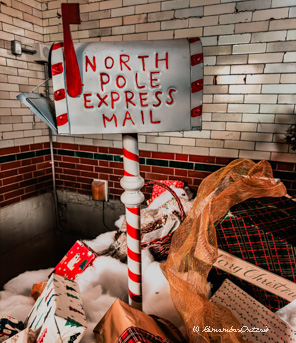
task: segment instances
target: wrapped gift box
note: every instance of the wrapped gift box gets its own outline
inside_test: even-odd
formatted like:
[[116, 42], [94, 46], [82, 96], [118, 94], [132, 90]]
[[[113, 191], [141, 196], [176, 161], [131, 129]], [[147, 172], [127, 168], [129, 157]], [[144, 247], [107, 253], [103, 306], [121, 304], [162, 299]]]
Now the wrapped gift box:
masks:
[[24, 323], [10, 316], [6, 315], [1, 315], [0, 318], [0, 342], [2, 342], [15, 335], [24, 329]]
[[49, 343], [61, 341], [79, 342], [81, 339], [86, 329], [86, 320], [78, 285], [75, 281], [69, 280], [53, 273], [44, 290], [34, 305], [27, 319], [27, 327], [38, 332], [37, 342], [41, 338], [43, 343]]
[[5, 343], [35, 343], [36, 341], [36, 333], [32, 330], [28, 328], [24, 329], [26, 330], [21, 331], [17, 334], [5, 341]]
[[[230, 280], [226, 279], [211, 299], [212, 302], [223, 306], [230, 310], [241, 325], [240, 329], [244, 339], [253, 342], [265, 343], [268, 342], [277, 342], [275, 343], [284, 342], [286, 343], [291, 342], [295, 342], [293, 329], [290, 328], [290, 326], [260, 303], [234, 284]], [[212, 329], [215, 329], [216, 322], [212, 324]]]
[[[240, 258], [292, 281], [296, 283], [296, 260], [295, 256], [296, 234], [295, 226], [296, 220], [296, 202], [287, 197], [279, 197], [275, 198], [267, 197], [269, 198], [250, 199], [232, 207], [223, 220], [216, 224], [217, 239], [219, 248]], [[270, 310], [275, 311], [287, 304], [287, 301], [237, 278], [216, 269], [211, 271], [209, 280], [213, 280], [217, 281], [219, 277], [222, 282], [226, 277], [238, 285], [258, 300]]]
[[98, 343], [126, 343], [143, 342], [182, 343], [186, 342], [180, 332], [173, 324], [166, 320], [153, 316], [149, 316], [143, 312], [133, 308], [119, 299], [117, 299], [94, 329], [95, 338]]
[[76, 276], [84, 271], [88, 266], [92, 264], [96, 257], [99, 255], [94, 251], [87, 245], [81, 241], [77, 240], [75, 243], [54, 269], [50, 275], [53, 273], [64, 277], [71, 280], [75, 280]]

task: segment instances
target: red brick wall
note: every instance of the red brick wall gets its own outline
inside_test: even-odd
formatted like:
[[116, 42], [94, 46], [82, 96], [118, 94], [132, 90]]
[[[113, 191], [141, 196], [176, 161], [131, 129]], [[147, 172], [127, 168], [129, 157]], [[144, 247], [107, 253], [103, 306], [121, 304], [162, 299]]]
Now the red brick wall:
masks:
[[[75, 192], [91, 196], [91, 183], [94, 178], [108, 180], [110, 199], [118, 199], [123, 191], [120, 185], [120, 180], [123, 174], [122, 149], [61, 143], [54, 143], [54, 153], [57, 189]], [[0, 201], [1, 207], [9, 205], [52, 190], [52, 173], [50, 161], [49, 143], [42, 143], [10, 148], [0, 149], [0, 184], [1, 190]], [[176, 179], [184, 181], [196, 192], [199, 185], [204, 178], [216, 170], [230, 163], [234, 159], [215, 157], [144, 151], [140, 151], [140, 168], [141, 174], [145, 181]], [[284, 182], [289, 194], [296, 195], [296, 180], [295, 175], [296, 163], [270, 162], [274, 171], [274, 177], [278, 177]], [[147, 200], [151, 195], [152, 186], [144, 186], [143, 191]]]

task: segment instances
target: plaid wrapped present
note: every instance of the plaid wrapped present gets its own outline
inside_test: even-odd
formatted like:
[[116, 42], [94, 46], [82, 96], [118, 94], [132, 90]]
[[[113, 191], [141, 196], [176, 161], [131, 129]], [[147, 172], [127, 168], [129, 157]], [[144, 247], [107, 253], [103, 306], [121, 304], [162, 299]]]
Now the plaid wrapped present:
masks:
[[44, 290], [35, 303], [27, 319], [27, 327], [37, 332], [37, 342], [49, 343], [58, 342], [73, 342], [78, 343], [81, 339], [86, 329], [86, 320], [83, 308], [78, 285], [75, 281], [69, 280], [53, 273]]
[[[219, 248], [251, 263], [276, 274], [295, 282], [296, 280], [296, 259], [295, 255], [296, 231], [296, 203], [291, 199], [287, 197], [279, 197], [275, 198], [269, 197], [268, 198], [250, 199], [234, 206], [230, 210], [223, 219], [216, 225], [217, 239]], [[226, 277], [243, 289], [272, 311], [276, 311], [288, 303], [277, 296], [230, 275], [213, 268], [209, 276], [209, 280], [215, 280], [216, 285], [219, 285], [218, 278], [222, 282]]]
[[149, 343], [171, 343], [167, 340], [165, 340], [159, 336], [156, 336], [144, 330], [137, 327], [129, 327], [124, 331], [115, 343], [136, 343], [140, 342]]
[[88, 245], [83, 242], [78, 240], [74, 244], [54, 269], [50, 275], [53, 273], [64, 277], [71, 280], [75, 280], [76, 276], [81, 273], [89, 266], [90, 266], [98, 255], [95, 251], [91, 249]]
[[[36, 341], [36, 333], [32, 330], [28, 328], [25, 329], [21, 331], [17, 334], [5, 341], [5, 343], [35, 343]], [[38, 343], [42, 343], [40, 342], [38, 341]]]
[[6, 341], [9, 338], [15, 335], [24, 329], [24, 323], [10, 316], [6, 315], [1, 315], [0, 318], [0, 342]]

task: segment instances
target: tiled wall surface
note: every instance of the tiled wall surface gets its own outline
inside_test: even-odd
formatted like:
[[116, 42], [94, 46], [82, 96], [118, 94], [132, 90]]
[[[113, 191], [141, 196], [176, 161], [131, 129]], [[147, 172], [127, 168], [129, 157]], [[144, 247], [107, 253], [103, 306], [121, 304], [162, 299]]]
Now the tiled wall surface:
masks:
[[[264, 159], [271, 161], [274, 171], [285, 180], [288, 189], [295, 189], [295, 171], [296, 155], [284, 141], [286, 129], [295, 122], [296, 90], [295, 82], [296, 66], [296, 0], [172, 0], [168, 1], [146, 0], [79, 0], [82, 24], [71, 25], [74, 41], [119, 41], [172, 39], [199, 36], [203, 44], [204, 62], [203, 131], [139, 134], [139, 147], [141, 151], [141, 169], [146, 179], [173, 177], [181, 177], [194, 187], [210, 172], [236, 158]], [[14, 39], [21, 41], [24, 47], [31, 48], [32, 43], [39, 42], [50, 44], [55, 41], [62, 41], [61, 1], [23, 0], [2, 0], [0, 4], [0, 146], [3, 150], [1, 167], [8, 168], [2, 171], [1, 186], [9, 187], [1, 196], [1, 201], [8, 205], [13, 199], [20, 201], [27, 193], [19, 184], [39, 171], [39, 163], [50, 163], [46, 160], [39, 161], [37, 155], [22, 158], [28, 149], [36, 153], [44, 149], [49, 140], [47, 127], [26, 108], [15, 98], [17, 94], [29, 91], [44, 80], [44, 65], [34, 63], [34, 55], [22, 53], [18, 58], [11, 53], [10, 41]], [[122, 174], [121, 150], [123, 138], [118, 134], [108, 135], [68, 136], [54, 136], [58, 187], [87, 193], [90, 181], [93, 177], [109, 178], [111, 195], [118, 196], [120, 192], [119, 179]], [[16, 167], [26, 167], [21, 164], [30, 159], [36, 169], [24, 174], [16, 172]], [[8, 192], [22, 192], [14, 195], [9, 197]], [[15, 160], [5, 160], [14, 156]], [[8, 183], [13, 176], [15, 181]], [[48, 154], [40, 157], [48, 158]], [[43, 169], [49, 171], [48, 166]]]

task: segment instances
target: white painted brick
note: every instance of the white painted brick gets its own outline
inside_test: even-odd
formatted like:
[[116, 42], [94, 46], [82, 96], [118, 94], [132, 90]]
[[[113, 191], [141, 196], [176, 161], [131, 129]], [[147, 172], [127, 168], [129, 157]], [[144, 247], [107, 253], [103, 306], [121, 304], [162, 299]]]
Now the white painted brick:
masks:
[[240, 13], [220, 15], [220, 23], [222, 24], [239, 23], [246, 22], [250, 22], [252, 17], [252, 12], [243, 12], [241, 13]]
[[[282, 53], [266, 53], [262, 54], [253, 54], [249, 56], [249, 63], [271, 63], [282, 62], [284, 54]], [[296, 62], [296, 59], [295, 60]]]
[[212, 114], [211, 113], [203, 112], [202, 117], [203, 120], [206, 121], [211, 121], [211, 116]]
[[257, 124], [255, 123], [236, 123], [228, 122], [230, 123], [226, 123], [226, 130], [233, 131], [239, 131], [244, 132], [248, 131], [255, 132], [257, 127]]
[[185, 8], [189, 6], [189, 0], [174, 0], [170, 1], [163, 1], [161, 5], [161, 9], [164, 10], [168, 10], [181, 8]]
[[213, 101], [213, 95], [207, 95], [203, 94], [203, 103], [212, 103]]
[[170, 31], [164, 31], [152, 32], [148, 32], [148, 40], [160, 40], [173, 39], [174, 37], [174, 31], [172, 30]]
[[266, 51], [266, 43], [253, 43], [255, 44], [250, 44], [234, 45], [233, 48], [233, 54], [244, 54], [249, 53], [247, 54], [257, 53], [261, 53]]
[[32, 130], [33, 126], [32, 123], [15, 123], [17, 124], [13, 124], [13, 130], [19, 131], [22, 130]]
[[132, 41], [143, 40], [147, 40], [147, 33], [137, 33], [139, 34], [134, 34], [124, 35], [123, 38], [124, 41]]
[[210, 136], [211, 132], [203, 129], [202, 131], [185, 131], [184, 133], [184, 137], [188, 137], [201, 138], [205, 139], [210, 138]]
[[114, 148], [122, 149], [122, 141], [118, 142], [120, 141], [115, 141], [114, 144]]
[[229, 93], [236, 94], [249, 94], [260, 93], [261, 87], [261, 85], [230, 85], [229, 89]]
[[[178, 131], [180, 132], [161, 132], [157, 135], [161, 136], [176, 137], [184, 137], [183, 133], [185, 132], [181, 131]], [[150, 135], [153, 133], [149, 133]], [[146, 134], [147, 136], [147, 133]]]
[[281, 153], [273, 152], [272, 151], [270, 160], [274, 161], [283, 162], [288, 162], [295, 163], [296, 161], [296, 154], [286, 153]]
[[215, 139], [232, 140], [239, 140], [240, 138], [240, 132], [238, 132], [232, 131], [234, 132], [228, 131], [212, 131], [211, 134], [211, 139]]
[[135, 9], [134, 6], [129, 6], [131, 7], [122, 7], [114, 9], [111, 10], [111, 17], [125, 16], [132, 15], [135, 13]]
[[3, 132], [2, 138], [3, 140], [7, 140], [11, 139], [20, 138], [24, 137], [24, 132], [22, 131], [13, 131], [9, 132]]
[[271, 0], [256, 0], [252, 1], [247, 1], [249, 2], [243, 1], [236, 4], [236, 8], [238, 12], [244, 11], [257, 10], [262, 9], [266, 9], [271, 7]]
[[263, 142], [256, 142], [256, 148], [255, 150], [261, 151], [265, 151], [282, 152], [288, 152], [288, 145], [286, 144], [271, 143]]
[[278, 98], [278, 103], [295, 104], [296, 102], [296, 95], [279, 95]]
[[217, 5], [205, 6], [204, 13], [204, 15], [207, 16], [219, 14], [234, 13], [235, 11], [235, 3], [231, 3], [227, 4]]
[[214, 85], [212, 86], [204, 86], [204, 94], [223, 94], [228, 93], [228, 86], [226, 85]]
[[270, 160], [270, 153], [268, 152], [253, 151], [241, 150], [239, 153], [239, 158], [243, 158], [255, 160]]
[[207, 66], [205, 67], [204, 68], [204, 74], [207, 75], [225, 75], [229, 74], [230, 70], [230, 67], [228, 66]]
[[212, 66], [216, 65], [216, 57], [214, 56], [210, 56], [208, 57], [204, 57], [204, 66]]
[[218, 85], [219, 84], [243, 84], [244, 82], [244, 75], [227, 75], [223, 76], [218, 76], [216, 81]]
[[183, 38], [198, 37], [202, 35], [202, 28], [195, 28], [191, 29], [180, 29], [175, 31], [175, 39]]
[[239, 65], [231, 66], [231, 74], [261, 74], [263, 71], [264, 64], [258, 64], [256, 65]]
[[141, 4], [146, 4], [147, 2], [147, 0], [123, 0], [123, 6], [129, 6]]
[[[296, 53], [294, 52], [287, 52], [284, 54], [284, 58], [283, 61], [286, 62], [296, 62]], [[296, 36], [295, 37], [296, 39]]]
[[253, 33], [252, 36], [252, 42], [269, 42], [280, 41], [284, 41], [286, 38], [287, 32], [285, 31], [269, 31], [271, 32], [257, 33]]
[[210, 46], [217, 45], [217, 43], [218, 37], [216, 36], [212, 36], [208, 37], [200, 37], [203, 48], [205, 46]]
[[280, 143], [284, 143], [285, 141], [285, 134], [279, 134], [275, 133], [277, 134], [273, 134], [273, 138], [272, 141], [275, 142]]
[[253, 21], [258, 21], [269, 20], [270, 18], [279, 19], [287, 18], [288, 16], [288, 8], [283, 8], [281, 9], [277, 9], [259, 10], [254, 12], [253, 15]]
[[249, 84], [278, 84], [280, 79], [280, 74], [271, 74], [269, 75], [247, 75], [246, 83]]
[[[267, 43], [267, 48], [266, 52], [277, 52], [284, 51], [282, 52], [292, 51], [296, 51], [296, 42], [294, 41], [286, 41], [288, 42], [283, 42]], [[295, 18], [294, 27], [296, 27], [296, 20]]]
[[136, 27], [136, 32], [142, 32], [155, 31], [159, 31], [160, 29], [160, 24], [159, 22], [155, 22], [153, 23], [137, 24]]
[[269, 23], [268, 21], [264, 21], [260, 22], [255, 22], [236, 24], [235, 27], [235, 33], [256, 32], [261, 32], [268, 31]]
[[296, 93], [296, 84], [283, 84], [279, 85], [262, 85], [262, 93], [268, 93], [272, 94], [276, 93], [287, 94], [291, 94]]
[[227, 104], [203, 104], [203, 112], [224, 112], [222, 113], [226, 112], [227, 106]]
[[180, 145], [185, 146], [183, 145], [190, 146], [195, 146], [195, 139], [189, 138], [183, 138], [171, 137], [170, 140], [170, 144], [176, 145]]
[[296, 30], [289, 30], [287, 34], [287, 40], [296, 40]]
[[225, 122], [203, 122], [202, 127], [203, 125], [203, 129], [208, 130], [225, 130], [226, 124]]
[[1, 139], [0, 142], [0, 148], [3, 148], [15, 146], [14, 141], [13, 139], [7, 140], [5, 140]]
[[136, 32], [135, 31], [135, 25], [129, 25], [127, 26], [123, 26], [113, 27], [112, 30], [112, 35], [128, 34]]
[[245, 95], [245, 99], [244, 101], [245, 103], [262, 104], [272, 104], [277, 102], [277, 95], [269, 95], [261, 94], [259, 95], [254, 94], [250, 95]]
[[264, 71], [264, 73], [291, 73], [296, 71], [296, 63], [274, 63], [272, 64], [266, 64]]
[[224, 25], [214, 26], [204, 27], [204, 36], [216, 36], [217, 34], [217, 33], [226, 35], [227, 34], [233, 34], [234, 32], [234, 25], [232, 24], [228, 24], [230, 25]]
[[259, 123], [257, 122], [266, 123], [274, 123], [275, 119], [275, 115], [273, 114], [265, 114], [259, 113], [261, 114], [243, 114], [243, 118], [242, 122], [247, 122], [247, 123], [252, 122]]
[[220, 2], [220, 0], [190, 0], [190, 7], [193, 7], [206, 5], [219, 4]]
[[257, 142], [257, 141], [266, 142], [271, 142], [273, 137], [272, 133], [260, 133], [246, 132], [242, 132], [241, 135], [241, 140], [247, 140]]
[[225, 148], [234, 149], [250, 150], [254, 150], [255, 144], [254, 142], [245, 141], [231, 140], [226, 140], [224, 146]]
[[233, 55], [229, 56], [218, 56], [217, 59], [217, 65], [226, 65], [243, 64], [247, 64], [248, 55]]
[[215, 55], [213, 56], [226, 55], [230, 55], [231, 53], [231, 46], [217, 46], [213, 47], [205, 47], [203, 48], [203, 52], [205, 56], [210, 56]]
[[242, 116], [242, 114], [232, 113], [213, 113], [212, 115], [212, 119], [213, 123], [215, 121], [236, 122], [241, 122]]
[[172, 29], [187, 28], [188, 26], [188, 19], [184, 19], [180, 20], [176, 20], [166, 21], [161, 22], [161, 30], [168, 30]]
[[[182, 153], [182, 146], [172, 145], [166, 145], [158, 144], [157, 147], [157, 151], [155, 148], [151, 147], [143, 150], [154, 151], [165, 152]], [[140, 146], [139, 144], [139, 148], [142, 149]]]
[[258, 113], [259, 111], [259, 105], [257, 104], [228, 104], [228, 112], [243, 113]]
[[[107, 140], [111, 140], [115, 141], [116, 140], [120, 140], [122, 139], [122, 135], [120, 134], [112, 134], [104, 135], [103, 133], [102, 138], [102, 139]], [[87, 136], [89, 138], [93, 138], [88, 135]]]
[[289, 18], [295, 18], [296, 16], [296, 7], [291, 7], [289, 11]]
[[234, 44], [249, 43], [251, 39], [251, 34], [236, 34], [238, 35], [233, 35], [219, 36], [219, 39], [218, 44], [221, 45]]
[[74, 136], [63, 136], [59, 135], [57, 136], [53, 136], [56, 138], [56, 142], [63, 143], [75, 144], [74, 143]]
[[294, 124], [295, 122], [295, 115], [281, 114], [276, 114], [275, 119], [275, 123], [288, 124]]
[[238, 156], [238, 150], [232, 149], [224, 149], [214, 148], [210, 148], [209, 156], [217, 156], [233, 158], [237, 158]]
[[28, 138], [24, 138], [14, 139], [14, 146], [18, 146], [31, 144], [35, 143], [34, 141], [34, 137], [30, 137]]
[[215, 139], [208, 140], [200, 139], [196, 139], [195, 145], [198, 146], [200, 146], [212, 148], [223, 148], [224, 142], [223, 140], [213, 140]]
[[[107, 1], [101, 1], [100, 3], [96, 3], [84, 5], [84, 6], [93, 6], [93, 8], [87, 7], [86, 7], [85, 12], [90, 12], [98, 10], [98, 8], [96, 7], [100, 6], [100, 10], [105, 10], [115, 8], [122, 7], [122, 0], [109, 0]], [[82, 7], [83, 5], [82, 6], [79, 7]]]
[[[212, 16], [208, 17], [194, 18], [189, 18], [189, 27], [198, 27], [209, 26], [218, 25], [218, 16]], [[217, 32], [216, 33], [217, 35]]]
[[182, 152], [182, 153], [186, 154], [197, 155], [208, 156], [209, 154], [209, 148], [201, 147], [192, 147], [184, 146]]
[[[170, 138], [168, 137], [163, 137], [151, 136], [147, 136], [146, 141], [148, 143], [152, 143], [159, 144], [157, 143], [164, 144], [169, 144], [170, 142]], [[120, 138], [121, 140], [121, 137]]]
[[166, 11], [150, 13], [148, 15], [148, 22], [161, 21], [170, 20], [174, 18], [174, 11], [170, 10], [172, 11]]
[[276, 105], [261, 105], [260, 108], [260, 113], [293, 113], [293, 110], [294, 106], [292, 105], [280, 105], [274, 104]]
[[264, 124], [258, 123], [257, 132], [277, 133], [285, 133], [286, 131], [289, 127], [289, 125], [277, 124]]
[[239, 95], [221, 94], [216, 94], [218, 95], [214, 95], [214, 99], [213, 102], [216, 103], [243, 103], [244, 97], [244, 95]]
[[[177, 10], [175, 12], [175, 18], [178, 19], [193, 17], [201, 17], [203, 16], [204, 8], [202, 7], [196, 7], [194, 8], [188, 8]], [[170, 2], [172, 2], [171, 0]]]
[[13, 128], [12, 124], [0, 124], [0, 132], [8, 131], [12, 131], [13, 129]]
[[144, 5], [140, 5], [136, 6], [136, 10], [135, 12], [136, 14], [145, 13], [156, 12], [160, 11], [160, 4], [159, 2], [157, 3], [153, 3]]
[[279, 7], [294, 6], [295, 6], [295, 1], [293, 0], [272, 0], [272, 4], [271, 7], [275, 8]]

